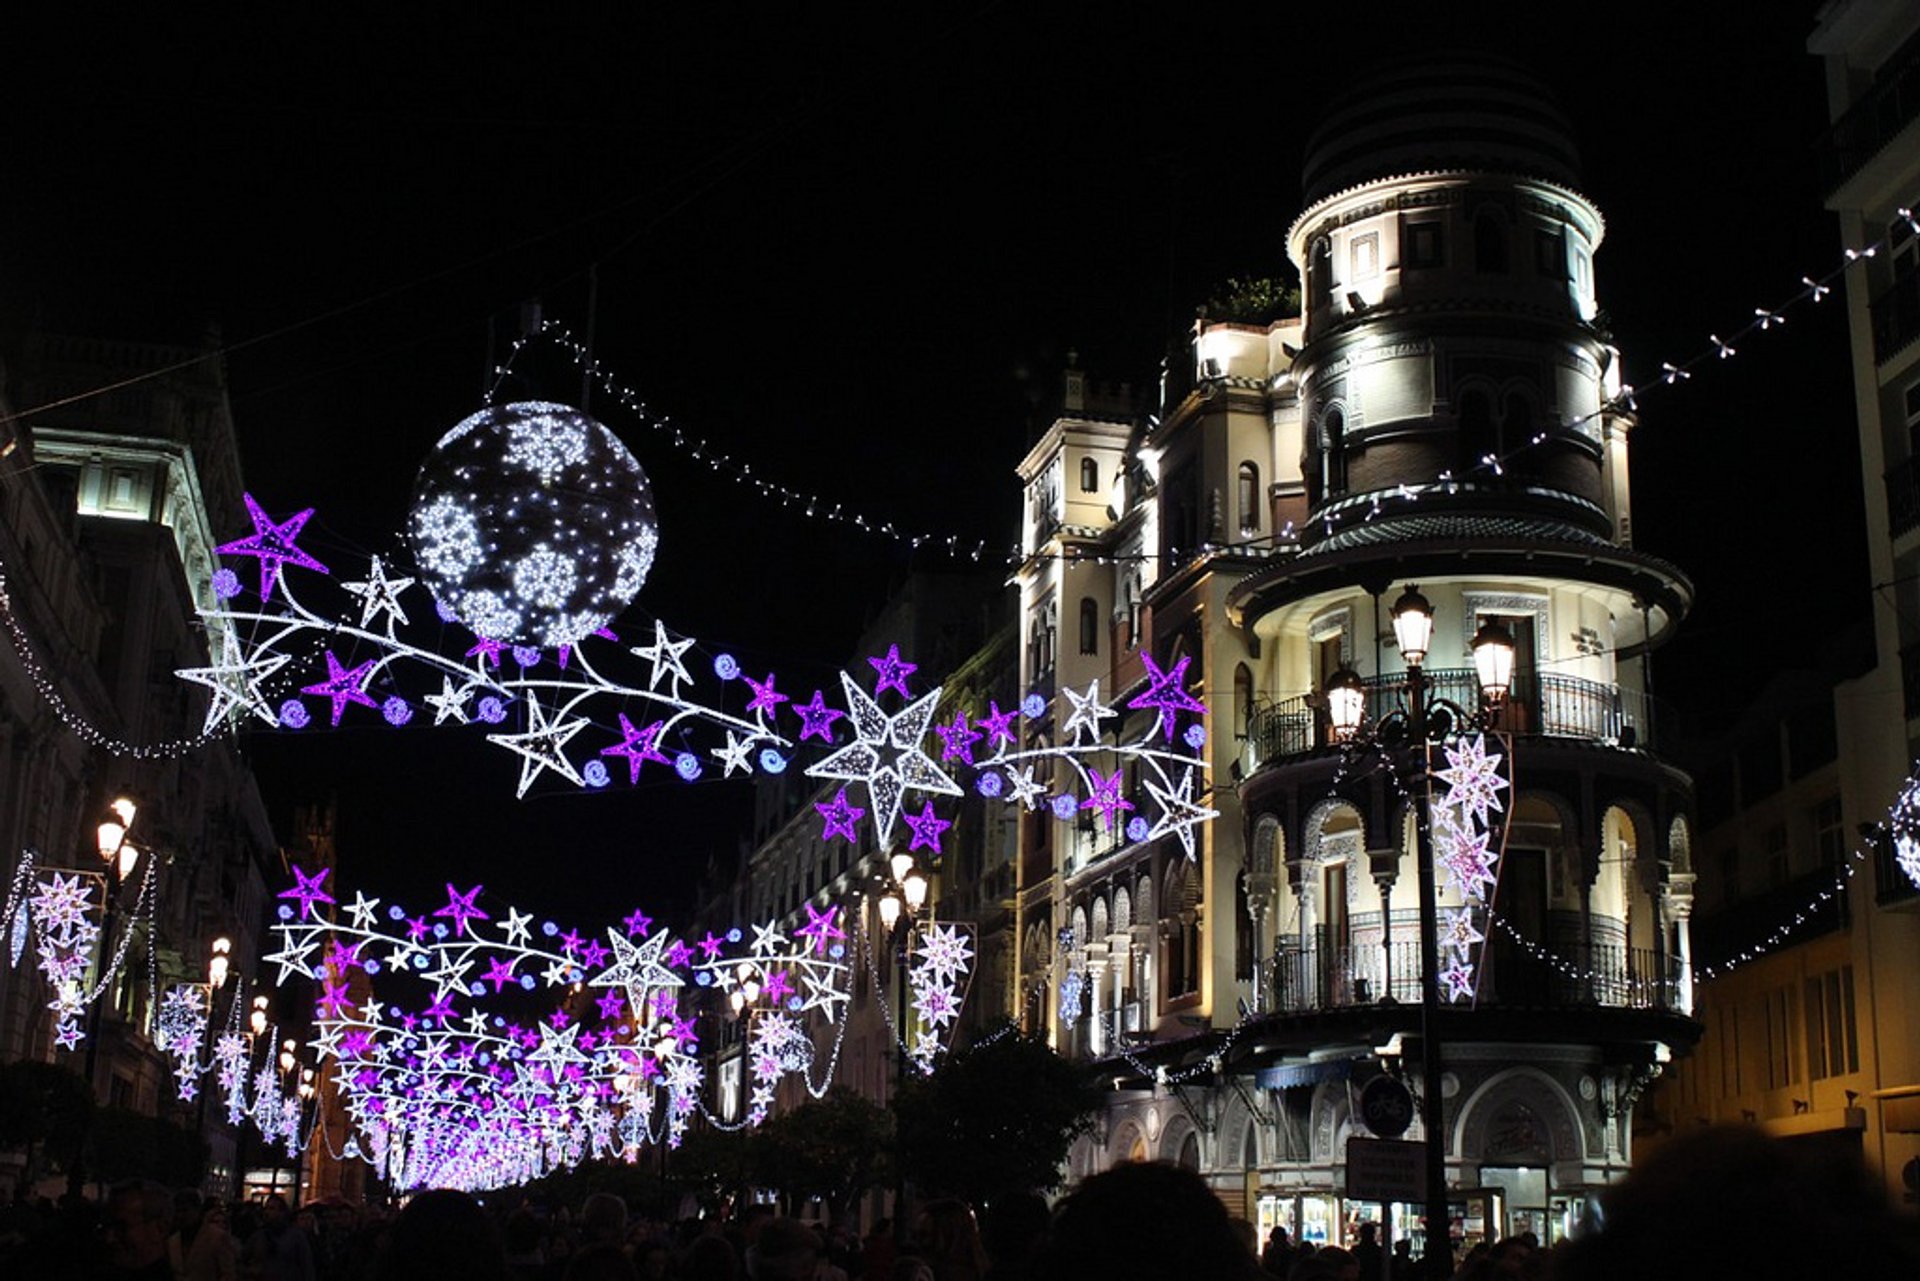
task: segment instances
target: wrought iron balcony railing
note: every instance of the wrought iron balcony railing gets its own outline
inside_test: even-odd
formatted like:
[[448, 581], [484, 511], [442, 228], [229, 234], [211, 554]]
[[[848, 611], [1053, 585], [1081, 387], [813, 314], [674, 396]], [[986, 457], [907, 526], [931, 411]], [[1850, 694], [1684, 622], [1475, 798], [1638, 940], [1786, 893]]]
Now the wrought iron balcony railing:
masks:
[[[1630, 729], [1643, 742], [1650, 723], [1645, 695], [1613, 685], [1559, 674], [1539, 674], [1517, 679], [1501, 715], [1500, 727], [1508, 731], [1611, 743], [1622, 743]], [[1254, 709], [1247, 726], [1252, 769], [1278, 759], [1333, 745], [1323, 698], [1317, 694], [1300, 694]], [[1431, 695], [1470, 708], [1478, 706], [1480, 691], [1472, 669], [1439, 669], [1426, 672]], [[1375, 722], [1404, 705], [1406, 685], [1403, 677], [1396, 676], [1365, 679], [1367, 719]]]
[[[1482, 954], [1482, 973], [1476, 1004], [1539, 1007], [1598, 1007], [1681, 1011], [1678, 958], [1616, 944], [1566, 945], [1553, 948], [1554, 964], [1515, 945], [1495, 943]], [[1303, 1013], [1371, 1005], [1386, 1000], [1416, 1005], [1420, 998], [1419, 944], [1411, 938], [1386, 945], [1285, 947], [1271, 963], [1270, 1009], [1278, 1013]]]

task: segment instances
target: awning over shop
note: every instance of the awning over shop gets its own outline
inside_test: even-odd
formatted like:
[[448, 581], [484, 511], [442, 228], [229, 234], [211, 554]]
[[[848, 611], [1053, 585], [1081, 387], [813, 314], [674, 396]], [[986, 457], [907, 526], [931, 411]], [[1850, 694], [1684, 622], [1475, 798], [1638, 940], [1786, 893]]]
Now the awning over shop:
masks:
[[1279, 1089], [1316, 1084], [1323, 1081], [1345, 1080], [1350, 1077], [1354, 1059], [1342, 1059], [1329, 1061], [1279, 1065], [1262, 1070], [1256, 1076], [1258, 1087], [1264, 1089]]

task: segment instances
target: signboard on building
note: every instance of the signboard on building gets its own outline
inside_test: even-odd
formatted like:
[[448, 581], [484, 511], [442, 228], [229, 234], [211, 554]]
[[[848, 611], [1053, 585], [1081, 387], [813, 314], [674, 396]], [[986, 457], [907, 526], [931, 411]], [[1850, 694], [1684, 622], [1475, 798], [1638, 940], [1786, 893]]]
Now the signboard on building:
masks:
[[1425, 1144], [1420, 1142], [1349, 1137], [1346, 1149], [1346, 1179], [1345, 1194], [1349, 1199], [1384, 1202], [1424, 1202], [1426, 1194], [1425, 1163]]

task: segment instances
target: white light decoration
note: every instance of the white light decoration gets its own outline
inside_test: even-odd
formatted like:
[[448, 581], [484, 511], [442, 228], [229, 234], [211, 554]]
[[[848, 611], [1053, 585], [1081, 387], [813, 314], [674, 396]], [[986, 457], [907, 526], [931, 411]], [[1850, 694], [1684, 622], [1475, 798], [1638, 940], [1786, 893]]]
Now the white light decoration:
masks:
[[1888, 813], [1887, 824], [1895, 858], [1900, 867], [1916, 886], [1920, 888], [1920, 768], [1906, 780]]
[[1473, 734], [1442, 746], [1447, 768], [1432, 771], [1431, 777], [1446, 784], [1446, 792], [1430, 804], [1431, 841], [1436, 868], [1463, 900], [1463, 907], [1447, 912], [1445, 922], [1435, 922], [1440, 935], [1442, 967], [1438, 975], [1448, 1001], [1472, 1000], [1478, 990], [1474, 950], [1484, 943], [1484, 933], [1476, 923], [1478, 915], [1491, 913], [1492, 894], [1497, 884], [1501, 851], [1495, 840], [1495, 816], [1502, 808], [1500, 793], [1509, 783], [1499, 772], [1503, 756], [1488, 750], [1485, 734]]
[[659, 541], [651, 493], [641, 465], [607, 428], [567, 406], [541, 401], [485, 408], [457, 425], [436, 444], [417, 480], [409, 528], [416, 562], [432, 594], [482, 638], [540, 647], [571, 645], [598, 630], [633, 601], [644, 582]]
[[[445, 906], [416, 914], [358, 893], [337, 920], [319, 910], [338, 901], [325, 885], [329, 872], [295, 869], [295, 885], [280, 893], [277, 954], [283, 977], [311, 978], [318, 988], [311, 1045], [322, 1077], [332, 1081], [353, 1126], [352, 1145], [395, 1187], [445, 1186], [476, 1190], [516, 1184], [593, 1157], [633, 1158], [645, 1143], [677, 1145], [702, 1103], [705, 1081], [696, 1032], [702, 990], [766, 1002], [748, 1043], [756, 1087], [750, 1122], [765, 1119], [781, 1081], [798, 1075], [814, 1098], [825, 1095], [836, 1068], [850, 994], [848, 944], [839, 906], [807, 907], [807, 924], [789, 934], [773, 923], [699, 938], [675, 938], [636, 910], [601, 941], [544, 921], [535, 934], [530, 913], [480, 906], [482, 888], [448, 886]], [[214, 1052], [231, 1110], [242, 1109], [272, 1138], [297, 1133], [301, 1104], [320, 1083], [290, 1070], [299, 1055], [283, 1054], [282, 1074], [264, 1066], [253, 1078], [251, 1103], [240, 1098], [246, 1075], [241, 1038], [222, 1037]], [[525, 1022], [525, 993], [544, 993], [561, 1004], [546, 1017]], [[486, 1006], [510, 988], [520, 997], [511, 1015]], [[823, 1050], [813, 1038], [829, 1027], [831, 1045]], [[289, 1094], [285, 1080], [306, 1087]]]

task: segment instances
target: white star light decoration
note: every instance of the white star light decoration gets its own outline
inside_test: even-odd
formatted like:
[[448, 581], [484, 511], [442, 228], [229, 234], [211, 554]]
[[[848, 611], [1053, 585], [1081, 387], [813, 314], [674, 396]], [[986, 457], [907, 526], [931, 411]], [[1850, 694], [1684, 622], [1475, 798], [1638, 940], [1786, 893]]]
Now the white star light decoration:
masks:
[[[335, 902], [322, 873], [300, 872], [281, 905], [276, 960], [285, 976], [309, 979], [318, 987], [311, 1043], [343, 1100], [359, 1149], [395, 1187], [447, 1186], [476, 1190], [516, 1184], [591, 1157], [631, 1157], [646, 1143], [677, 1145], [702, 1103], [705, 1080], [696, 1030], [702, 990], [728, 993], [743, 966], [759, 978], [773, 1006], [756, 1047], [756, 1078], [770, 1108], [775, 1086], [796, 1073], [817, 1098], [831, 1079], [844, 1026], [838, 1019], [851, 995], [840, 908], [809, 909], [809, 925], [790, 936], [773, 923], [716, 934], [693, 940], [654, 930], [652, 919], [637, 911], [600, 941], [510, 907], [498, 916], [480, 901], [482, 889], [448, 885], [446, 906], [416, 914], [357, 892], [331, 922], [315, 906]], [[230, 1105], [284, 1131], [285, 1102], [257, 1080], [253, 1102], [233, 1102], [247, 1075], [237, 1051], [223, 1038], [214, 1056]], [[560, 1009], [524, 1025], [488, 1007], [509, 989], [559, 998]], [[840, 1028], [817, 1082], [811, 1011], [821, 1025]], [[364, 995], [376, 983], [388, 989], [378, 1002]]]
[[1908, 778], [1888, 812], [1887, 826], [1891, 836], [1895, 858], [1901, 868], [1916, 886], [1920, 886], [1920, 766], [1915, 773]]
[[1446, 784], [1446, 792], [1432, 803], [1431, 838], [1436, 864], [1444, 871], [1449, 885], [1463, 899], [1463, 907], [1447, 910], [1440, 925], [1444, 964], [1438, 976], [1449, 1001], [1471, 1000], [1478, 991], [1474, 951], [1486, 938], [1478, 923], [1479, 915], [1490, 911], [1491, 892], [1497, 887], [1500, 854], [1495, 841], [1497, 816], [1503, 809], [1501, 794], [1509, 785], [1500, 772], [1502, 754], [1489, 752], [1485, 735], [1473, 734], [1442, 746], [1447, 767], [1432, 771], [1432, 777]]

